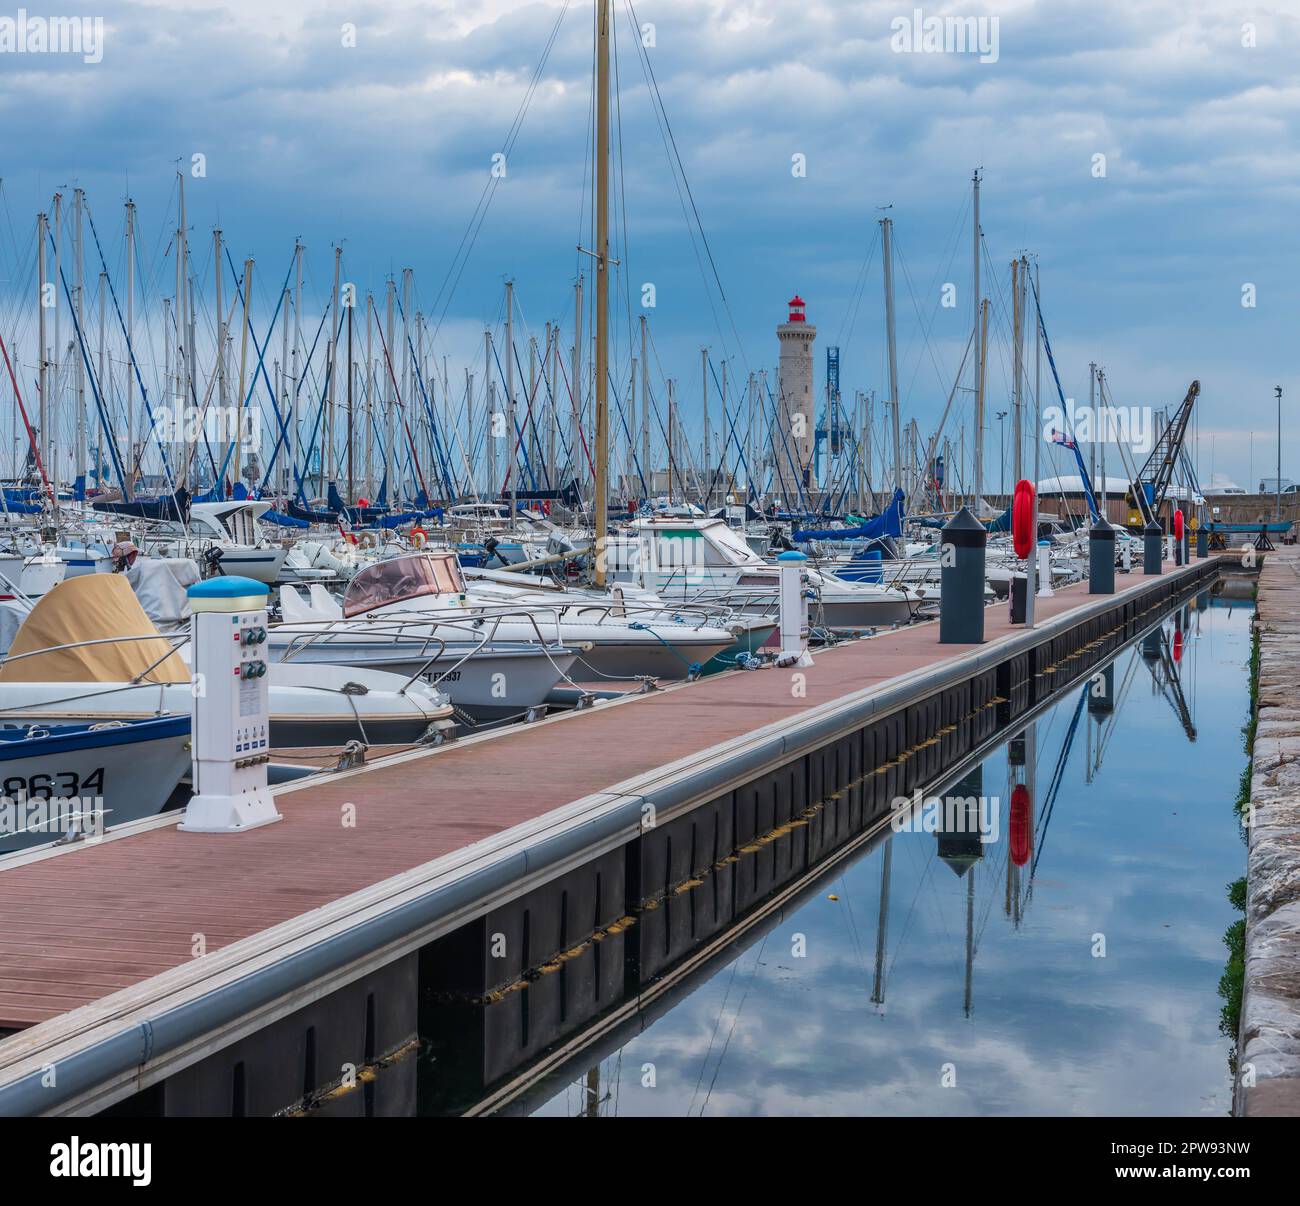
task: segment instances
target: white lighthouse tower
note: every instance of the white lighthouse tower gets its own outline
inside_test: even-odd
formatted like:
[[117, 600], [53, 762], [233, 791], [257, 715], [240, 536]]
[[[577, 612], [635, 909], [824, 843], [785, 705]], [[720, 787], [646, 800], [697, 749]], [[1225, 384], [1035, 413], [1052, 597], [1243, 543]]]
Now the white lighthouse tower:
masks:
[[806, 321], [805, 301], [796, 294], [789, 302], [788, 320], [777, 327], [780, 350], [778, 375], [780, 428], [774, 435], [773, 455], [776, 461], [772, 487], [787, 510], [799, 507], [800, 489], [809, 494], [815, 443], [815, 407], [812, 389], [813, 379], [813, 345], [817, 328]]

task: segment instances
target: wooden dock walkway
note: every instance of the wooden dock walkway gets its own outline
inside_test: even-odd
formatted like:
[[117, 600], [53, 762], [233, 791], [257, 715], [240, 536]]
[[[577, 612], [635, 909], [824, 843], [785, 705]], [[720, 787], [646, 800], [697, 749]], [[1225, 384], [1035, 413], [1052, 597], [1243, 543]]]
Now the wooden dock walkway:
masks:
[[[91, 1004], [265, 931], [596, 794], [617, 792], [621, 783], [846, 696], [1024, 632], [1000, 605], [987, 610], [985, 646], [939, 645], [937, 622], [924, 623], [815, 652], [813, 666], [794, 670], [733, 671], [434, 748], [381, 759], [362, 768], [285, 785], [274, 793], [284, 821], [240, 835], [181, 834], [172, 819], [130, 836], [0, 864], [0, 1029], [24, 1029]], [[1098, 599], [1078, 583], [1036, 603], [1039, 623]], [[1136, 574], [1116, 580], [1118, 591], [1159, 581]], [[792, 690], [794, 673], [805, 675], [803, 695]]]
[[381, 1113], [412, 1113], [416, 1081], [410, 1054], [424, 1035], [471, 1034], [464, 1074], [480, 1088], [495, 1084], [688, 959], [701, 943], [719, 942], [783, 891], [880, 830], [913, 790], [936, 791], [1060, 695], [1222, 573], [1218, 556], [1151, 576], [1121, 576], [1115, 595], [1092, 595], [1080, 584], [1039, 602], [1036, 628], [1011, 627], [1005, 604], [988, 610], [983, 644], [940, 646], [935, 622], [816, 652], [811, 666], [740, 670], [591, 707], [276, 787], [279, 823], [238, 834], [179, 833], [175, 813], [134, 823], [91, 843], [0, 858], [0, 1026], [18, 1032], [0, 1042], [0, 1115], [93, 1114], [113, 1106], [169, 1116], [282, 1112], [339, 1087], [340, 1070], [396, 1060], [364, 1105]]

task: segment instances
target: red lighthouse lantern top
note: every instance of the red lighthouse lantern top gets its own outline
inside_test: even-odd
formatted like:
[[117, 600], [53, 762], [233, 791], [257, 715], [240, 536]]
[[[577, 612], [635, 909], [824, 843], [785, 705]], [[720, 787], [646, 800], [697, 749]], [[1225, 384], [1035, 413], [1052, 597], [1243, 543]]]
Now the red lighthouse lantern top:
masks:
[[805, 301], [797, 294], [788, 302], [789, 310], [789, 314], [788, 321], [792, 323], [802, 323], [806, 321], [805, 310]]

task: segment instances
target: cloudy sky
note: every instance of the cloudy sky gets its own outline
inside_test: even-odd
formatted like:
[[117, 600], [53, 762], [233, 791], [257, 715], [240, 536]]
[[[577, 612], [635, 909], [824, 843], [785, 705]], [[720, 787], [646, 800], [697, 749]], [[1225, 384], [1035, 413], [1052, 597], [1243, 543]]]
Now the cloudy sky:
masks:
[[[996, 62], [972, 53], [902, 53], [891, 42], [891, 23], [915, 9], [893, 0], [613, 0], [618, 31], [619, 243], [633, 314], [644, 282], [657, 288], [651, 319], [661, 373], [679, 377], [684, 407], [695, 405], [701, 345], [743, 371], [775, 365], [774, 325], [798, 290], [825, 344], [840, 344], [844, 390], [885, 390], [878, 218], [887, 205], [896, 229], [899, 363], [904, 414], [932, 427], [957, 367], [971, 323], [970, 175], [982, 167], [986, 289], [994, 303], [992, 411], [1004, 408], [1009, 261], [1022, 250], [1038, 256], [1046, 318], [1068, 394], [1086, 397], [1089, 359], [1105, 364], [1116, 403], [1168, 405], [1201, 379], [1200, 468], [1246, 480], [1273, 471], [1276, 384], [1289, 411], [1300, 406], [1293, 352], [1300, 297], [1293, 266], [1300, 190], [1300, 3], [1236, 4], [1219, 0], [960, 1], [921, 6], [922, 16], [996, 17]], [[328, 290], [331, 244], [343, 240], [347, 279], [380, 291], [387, 273], [414, 268], [417, 305], [442, 320], [440, 347], [456, 360], [501, 312], [502, 281], [513, 277], [529, 332], [570, 315], [589, 189], [592, 6], [584, 0], [179, 0], [105, 5], [103, 62], [87, 64], [75, 56], [1, 53], [0, 270], [8, 289], [31, 289], [31, 224], [59, 186], [82, 186], [116, 265], [124, 198], [137, 201], [152, 297], [168, 295], [176, 171], [202, 154], [207, 175], [186, 178], [191, 242], [198, 257], [219, 221], [236, 259], [257, 258], [261, 304], [278, 290], [296, 235], [309, 247], [309, 293]], [[680, 194], [633, 31], [652, 24], [646, 50], [691, 192]], [[466, 256], [457, 257], [497, 154], [508, 146], [507, 169]], [[1283, 474], [1300, 472], [1300, 439], [1287, 419]], [[542, 58], [545, 65], [513, 142], [507, 140]], [[32, 15], [95, 10], [30, 2]], [[939, 305], [947, 282], [956, 285], [957, 306]], [[707, 243], [684, 215], [693, 200]]]

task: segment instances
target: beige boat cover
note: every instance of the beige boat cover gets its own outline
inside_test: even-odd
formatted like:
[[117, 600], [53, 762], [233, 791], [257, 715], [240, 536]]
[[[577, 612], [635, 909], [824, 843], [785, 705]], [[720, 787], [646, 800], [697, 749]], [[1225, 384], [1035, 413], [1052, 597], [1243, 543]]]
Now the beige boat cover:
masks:
[[[90, 573], [64, 580], [39, 599], [19, 629], [0, 672], [0, 682], [127, 682], [137, 679], [157, 683], [190, 681], [188, 666], [161, 636], [142, 608], [124, 574]], [[121, 641], [58, 650], [54, 646], [126, 636], [146, 636], [154, 639]], [[13, 660], [16, 655], [44, 650], [36, 655]]]

